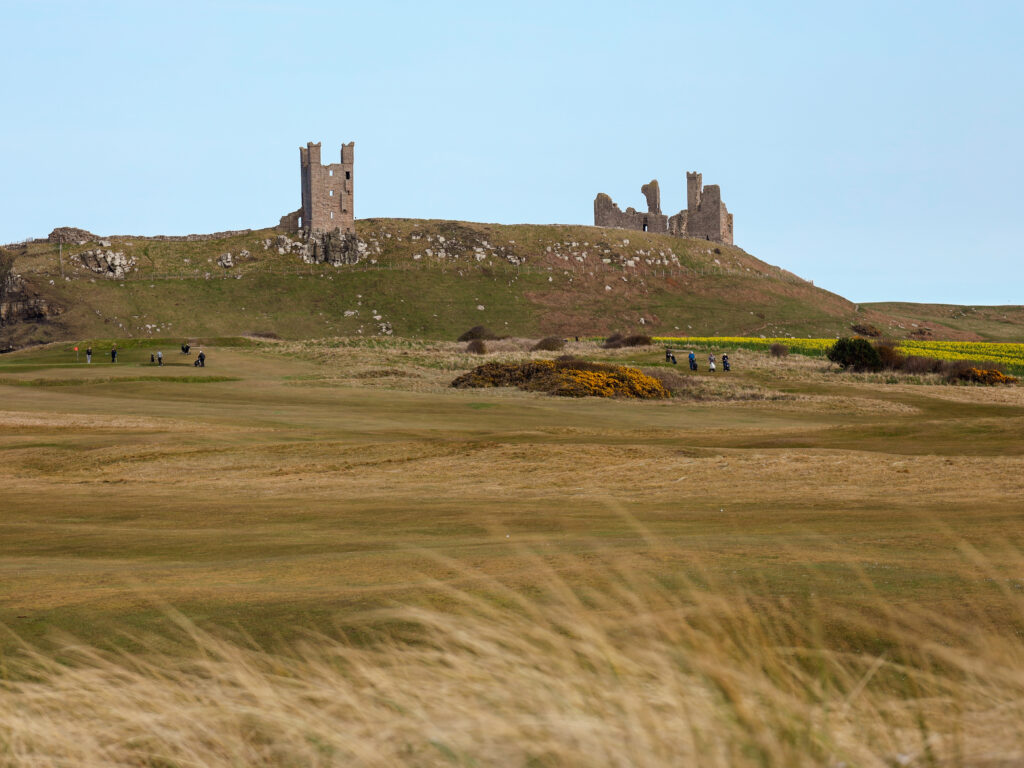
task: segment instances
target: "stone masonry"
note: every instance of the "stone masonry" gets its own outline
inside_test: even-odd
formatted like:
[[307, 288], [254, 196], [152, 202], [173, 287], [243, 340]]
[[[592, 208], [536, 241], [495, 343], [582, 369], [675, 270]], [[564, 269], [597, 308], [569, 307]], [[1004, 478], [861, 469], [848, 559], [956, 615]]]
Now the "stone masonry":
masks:
[[321, 144], [309, 142], [305, 148], [300, 148], [302, 207], [297, 226], [308, 233], [340, 230], [342, 234], [354, 234], [353, 177], [354, 142], [342, 145], [338, 164], [321, 165]]
[[613, 227], [708, 239], [728, 244], [733, 244], [733, 215], [729, 213], [721, 198], [721, 192], [718, 185], [703, 186], [701, 173], [687, 172], [687, 208], [672, 216], [662, 214], [660, 204], [660, 189], [656, 179], [641, 187], [641, 193], [646, 197], [647, 213], [639, 212], [630, 206], [623, 212], [608, 195], [599, 192], [594, 202], [594, 225], [601, 227]]

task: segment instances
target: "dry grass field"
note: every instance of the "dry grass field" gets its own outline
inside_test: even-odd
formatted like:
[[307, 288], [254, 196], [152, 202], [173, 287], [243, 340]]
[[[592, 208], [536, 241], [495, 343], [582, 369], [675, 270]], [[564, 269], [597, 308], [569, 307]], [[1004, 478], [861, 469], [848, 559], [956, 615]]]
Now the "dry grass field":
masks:
[[[693, 375], [677, 366], [681, 395], [666, 401], [567, 399], [507, 389], [453, 390], [448, 382], [482, 360], [526, 360], [531, 341], [506, 339], [481, 358], [444, 342], [336, 338], [301, 342], [235, 340], [205, 345], [209, 365], [200, 370], [168, 344], [162, 369], [147, 362], [158, 341], [126, 347], [116, 367], [101, 347], [88, 367], [64, 344], [0, 356], [0, 765], [468, 765], [818, 765], [1011, 766], [1024, 762], [1024, 388], [952, 387], [928, 380], [838, 373], [819, 360], [730, 349], [734, 372]], [[566, 350], [581, 357], [665, 369], [661, 348], [606, 350], [582, 341]]]

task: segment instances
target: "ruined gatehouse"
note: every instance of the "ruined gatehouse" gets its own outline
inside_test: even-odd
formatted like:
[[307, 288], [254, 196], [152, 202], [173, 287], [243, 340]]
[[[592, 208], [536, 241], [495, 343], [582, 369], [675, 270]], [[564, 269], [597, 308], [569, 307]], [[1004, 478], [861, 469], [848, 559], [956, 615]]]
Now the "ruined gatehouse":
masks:
[[623, 211], [607, 194], [599, 193], [594, 202], [594, 225], [601, 227], [612, 227], [706, 239], [729, 244], [733, 244], [733, 215], [729, 213], [721, 197], [720, 187], [716, 185], [703, 186], [701, 173], [687, 172], [687, 208], [672, 216], [664, 215], [661, 210], [659, 185], [656, 179], [640, 187], [647, 203], [647, 213], [640, 212], [631, 207]]

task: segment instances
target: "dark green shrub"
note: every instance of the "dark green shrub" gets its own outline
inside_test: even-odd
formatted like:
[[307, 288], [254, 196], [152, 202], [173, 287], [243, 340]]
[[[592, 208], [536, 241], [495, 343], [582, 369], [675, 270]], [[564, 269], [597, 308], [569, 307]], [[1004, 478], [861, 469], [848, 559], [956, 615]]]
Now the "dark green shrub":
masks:
[[615, 349], [623, 346], [622, 342], [625, 337], [620, 333], [614, 333], [606, 339], [602, 346], [604, 349]]
[[788, 356], [789, 352], [789, 348], [785, 344], [779, 343], [774, 343], [770, 345], [769, 349], [772, 356], [778, 358], [782, 358]]
[[856, 371], [879, 371], [882, 367], [882, 363], [879, 353], [872, 344], [865, 339], [844, 337], [837, 340], [827, 353], [828, 359], [838, 365], [843, 369], [850, 369]]

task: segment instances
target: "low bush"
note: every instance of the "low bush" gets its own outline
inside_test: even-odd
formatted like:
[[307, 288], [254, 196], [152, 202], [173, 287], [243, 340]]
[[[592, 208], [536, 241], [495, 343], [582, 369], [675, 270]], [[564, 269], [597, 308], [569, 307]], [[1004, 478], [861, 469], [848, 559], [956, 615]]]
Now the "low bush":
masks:
[[963, 382], [980, 384], [989, 386], [1002, 385], [1011, 385], [1017, 383], [1017, 379], [1002, 372], [996, 369], [987, 368], [981, 368], [971, 367], [957, 371], [955, 375], [955, 380]]
[[770, 353], [773, 357], [780, 358], [788, 357], [789, 349], [785, 344], [779, 343], [773, 343], [769, 348]]
[[852, 324], [851, 328], [854, 332], [863, 336], [875, 338], [882, 336], [882, 331], [874, 325], [863, 323]]
[[921, 375], [922, 374], [941, 373], [943, 366], [942, 361], [932, 358], [914, 355], [907, 355], [903, 361], [902, 369], [905, 373]]
[[491, 330], [484, 326], [480, 325], [471, 328], [458, 337], [457, 341], [462, 342], [479, 339], [488, 340], [494, 340], [498, 338]]
[[549, 336], [538, 341], [531, 349], [531, 351], [558, 351], [563, 349], [565, 344], [565, 340], [559, 337], [553, 336]]
[[674, 370], [661, 368], [662, 369], [646, 369], [643, 373], [659, 381], [664, 388], [672, 395], [674, 396], [693, 388], [693, 379], [678, 373]]
[[649, 346], [653, 344], [653, 340], [650, 336], [642, 334], [638, 334], [628, 336], [622, 340], [621, 347], [628, 347]]
[[838, 365], [844, 370], [849, 369], [856, 371], [877, 371], [882, 369], [882, 362], [879, 354], [873, 345], [864, 338], [839, 338], [827, 352], [827, 358]]
[[898, 351], [896, 342], [891, 340], [881, 340], [876, 342], [874, 346], [879, 356], [883, 368], [891, 370], [902, 370], [906, 359], [902, 353]]
[[474, 338], [469, 341], [466, 348], [466, 353], [481, 354], [486, 354], [487, 350], [486, 345], [484, 340], [480, 338]]
[[545, 360], [520, 363], [486, 363], [456, 378], [450, 386], [457, 388], [469, 388], [513, 386], [529, 391], [546, 392], [553, 395], [571, 397], [618, 397], [644, 399], [660, 399], [669, 397], [670, 393], [660, 381], [634, 368], [575, 361], [558, 362]]
[[606, 349], [614, 349], [626, 347], [648, 346], [653, 343], [653, 339], [649, 335], [638, 334], [627, 336], [617, 333], [605, 339], [607, 340], [601, 346]]

